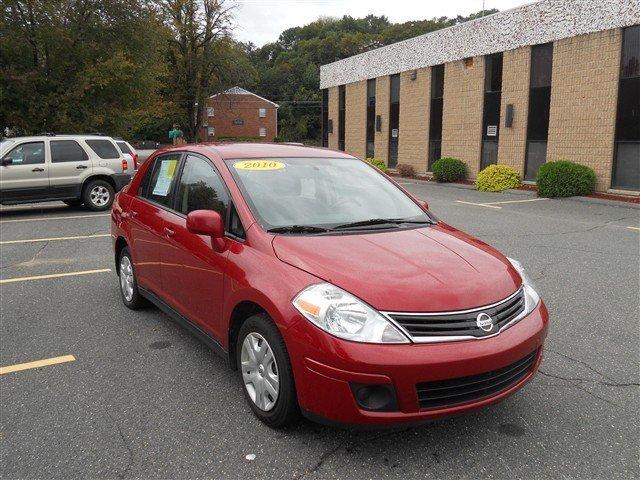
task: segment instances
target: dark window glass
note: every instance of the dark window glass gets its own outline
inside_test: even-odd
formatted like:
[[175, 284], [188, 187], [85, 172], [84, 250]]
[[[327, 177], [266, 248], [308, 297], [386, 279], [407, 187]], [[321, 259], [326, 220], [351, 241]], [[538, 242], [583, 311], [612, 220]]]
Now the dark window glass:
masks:
[[532, 47], [531, 67], [531, 74], [530, 87], [532, 88], [545, 87], [550, 87], [552, 78], [553, 45], [551, 42], [547, 44], [537, 45]]
[[525, 179], [531, 181], [535, 181], [539, 167], [546, 162], [547, 150], [547, 141], [530, 141], [527, 143], [526, 162]]
[[431, 98], [436, 99], [443, 98], [444, 90], [444, 64], [432, 66], [431, 91]]
[[369, 79], [367, 82], [367, 108], [366, 131], [366, 157], [370, 158], [374, 157], [375, 151], [375, 119], [376, 97], [376, 79]]
[[529, 106], [528, 135], [528, 140], [542, 141], [546, 141], [548, 137], [548, 133], [550, 110], [551, 87], [545, 87], [530, 90]]
[[118, 146], [123, 153], [132, 154], [132, 152], [131, 150], [125, 142], [116, 142]]
[[88, 161], [88, 156], [84, 150], [76, 141], [70, 140], [57, 140], [50, 142], [51, 152], [51, 159], [53, 163], [67, 162]]
[[640, 190], [640, 142], [619, 142], [616, 147], [616, 154], [613, 184], [614, 188], [634, 190]]
[[322, 92], [322, 147], [328, 147], [328, 138], [329, 130], [328, 126], [329, 122], [328, 113], [328, 89], [323, 89]]
[[625, 78], [640, 77], [640, 25], [635, 26], [624, 29], [622, 57], [621, 60], [621, 78]]
[[502, 88], [503, 53], [496, 53], [496, 54], [485, 56], [485, 92], [500, 92]]
[[170, 154], [159, 157], [155, 160], [146, 190], [142, 193], [144, 197], [156, 203], [169, 207], [173, 204], [173, 190], [175, 182], [177, 170], [181, 154]]
[[617, 123], [617, 141], [640, 141], [640, 77], [620, 79]]
[[245, 238], [245, 231], [242, 224], [239, 216], [234, 205], [232, 203], [230, 209], [229, 229], [229, 233], [239, 238]]
[[189, 155], [186, 159], [178, 187], [176, 196], [177, 200], [176, 205], [176, 210], [186, 215], [193, 210], [212, 210], [217, 211], [221, 215], [223, 219], [226, 218], [226, 211], [228, 203], [228, 197], [222, 181], [214, 168], [205, 160], [199, 157]]
[[111, 141], [107, 140], [86, 140], [86, 142], [89, 146], [100, 158], [105, 159], [116, 159], [120, 158], [120, 154], [117, 149]]
[[396, 75], [390, 75], [390, 99], [391, 103], [400, 103], [400, 77], [397, 73]]
[[24, 143], [19, 145], [6, 154], [3, 158], [10, 158], [12, 161], [12, 165], [24, 165], [41, 164], [45, 163], [45, 159], [44, 142], [31, 142], [29, 143]]
[[339, 150], [345, 151], [345, 131], [346, 109], [346, 90], [344, 85], [339, 86], [339, 105], [338, 146]]
[[397, 164], [399, 141], [399, 124], [400, 102], [400, 76], [396, 74], [390, 76], [390, 111], [389, 115], [390, 121], [388, 166], [394, 169]]

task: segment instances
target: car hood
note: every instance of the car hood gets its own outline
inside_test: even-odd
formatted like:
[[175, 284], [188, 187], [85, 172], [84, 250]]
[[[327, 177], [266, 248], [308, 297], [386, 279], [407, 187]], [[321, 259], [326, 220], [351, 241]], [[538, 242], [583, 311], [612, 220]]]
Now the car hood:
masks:
[[353, 294], [379, 310], [403, 312], [431, 312], [461, 310], [487, 305], [502, 300], [517, 290], [521, 284], [520, 276], [504, 256], [488, 245], [445, 224], [425, 228], [394, 230], [361, 234], [294, 236], [279, 235], [274, 237], [273, 246], [275, 253], [280, 260], [308, 272]]

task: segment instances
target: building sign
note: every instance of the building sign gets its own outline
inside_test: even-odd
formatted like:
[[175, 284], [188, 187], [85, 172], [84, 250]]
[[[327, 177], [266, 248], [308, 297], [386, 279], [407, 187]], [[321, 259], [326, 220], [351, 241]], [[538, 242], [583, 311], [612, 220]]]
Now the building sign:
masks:
[[497, 136], [497, 125], [488, 125], [487, 127], [487, 131], [486, 135], [490, 137], [494, 137]]
[[392, 138], [398, 138], [399, 134], [399, 129], [392, 129], [392, 130], [391, 134]]
[[241, 126], [244, 125], [244, 120], [241, 118], [237, 118], [233, 120], [233, 124], [237, 126]]

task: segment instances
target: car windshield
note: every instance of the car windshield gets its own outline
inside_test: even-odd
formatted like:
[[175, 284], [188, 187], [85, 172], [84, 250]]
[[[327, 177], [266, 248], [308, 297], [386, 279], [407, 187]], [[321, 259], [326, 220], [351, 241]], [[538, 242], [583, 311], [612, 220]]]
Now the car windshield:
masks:
[[286, 232], [287, 227], [293, 227], [290, 233], [320, 233], [325, 229], [347, 229], [398, 228], [406, 225], [431, 223], [432, 219], [411, 199], [373, 167], [357, 159], [311, 158], [270, 158], [251, 160], [228, 160], [227, 164], [231, 171], [256, 219], [264, 229]]

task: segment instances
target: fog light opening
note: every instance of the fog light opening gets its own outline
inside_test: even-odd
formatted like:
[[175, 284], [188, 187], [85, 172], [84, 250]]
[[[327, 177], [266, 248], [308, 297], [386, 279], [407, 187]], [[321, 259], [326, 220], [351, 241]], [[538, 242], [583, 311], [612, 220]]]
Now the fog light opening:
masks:
[[398, 411], [397, 401], [393, 385], [389, 384], [361, 384], [351, 383], [350, 385], [356, 401], [361, 409], [371, 411]]

